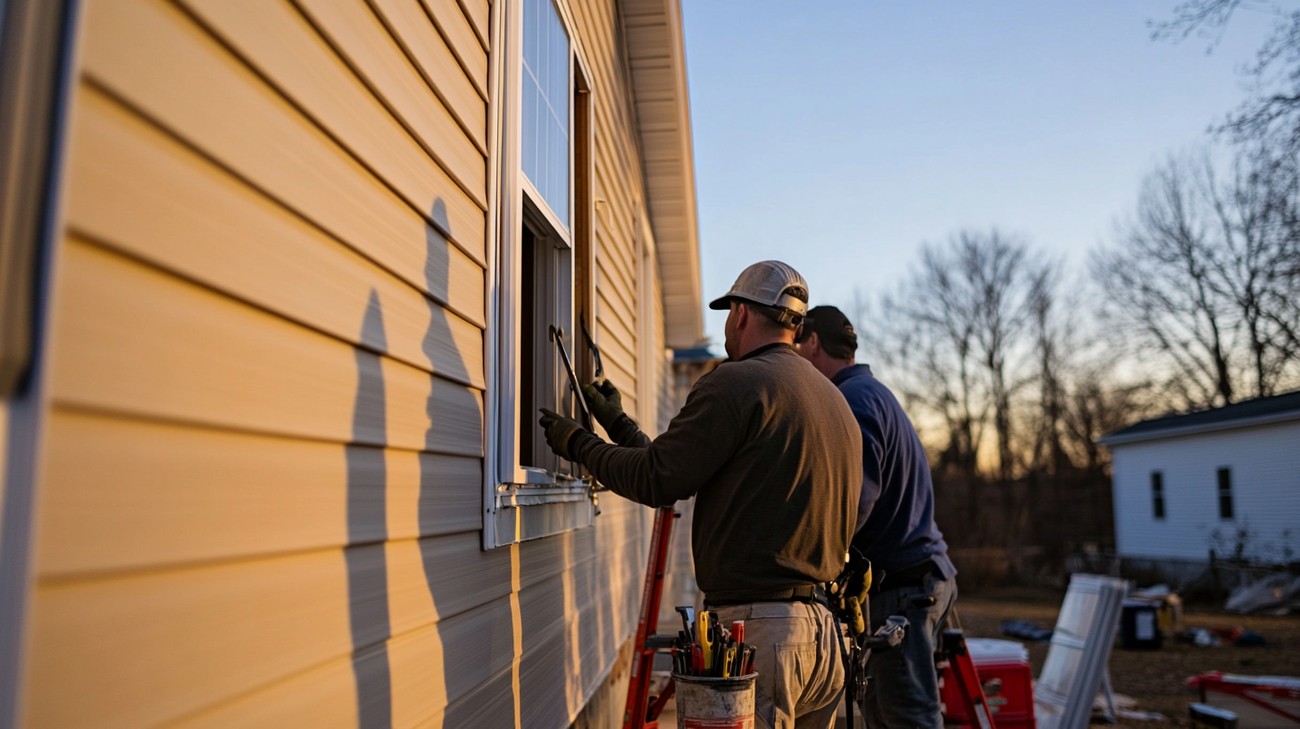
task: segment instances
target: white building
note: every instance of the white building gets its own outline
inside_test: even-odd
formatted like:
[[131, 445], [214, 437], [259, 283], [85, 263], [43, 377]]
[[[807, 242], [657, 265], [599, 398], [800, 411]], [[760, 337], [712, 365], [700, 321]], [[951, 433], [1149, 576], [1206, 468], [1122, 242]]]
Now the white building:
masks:
[[1278, 563], [1296, 560], [1300, 545], [1300, 390], [1205, 411], [1147, 420], [1106, 435], [1098, 441], [1113, 451], [1113, 482], [1116, 551], [1121, 558], [1203, 566], [1213, 549], [1218, 557], [1242, 557], [1252, 561]]

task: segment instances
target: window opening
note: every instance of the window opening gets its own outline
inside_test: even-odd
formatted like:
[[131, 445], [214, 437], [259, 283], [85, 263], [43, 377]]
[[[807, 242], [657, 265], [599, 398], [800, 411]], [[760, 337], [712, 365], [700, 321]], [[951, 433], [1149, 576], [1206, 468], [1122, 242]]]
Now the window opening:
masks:
[[1165, 503], [1163, 483], [1163, 474], [1159, 471], [1155, 471], [1151, 473], [1151, 488], [1153, 511], [1154, 518], [1162, 521], [1165, 517]]
[[1219, 512], [1220, 519], [1225, 520], [1232, 520], [1234, 517], [1234, 508], [1232, 495], [1231, 472], [1230, 468], [1219, 468], [1217, 472]]

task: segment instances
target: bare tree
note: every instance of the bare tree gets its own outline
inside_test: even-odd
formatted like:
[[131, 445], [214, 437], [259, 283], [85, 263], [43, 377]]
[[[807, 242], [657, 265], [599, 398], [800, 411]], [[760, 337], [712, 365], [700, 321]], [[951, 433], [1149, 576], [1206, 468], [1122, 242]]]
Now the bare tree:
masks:
[[1229, 179], [1221, 182], [1208, 154], [1172, 158], [1145, 178], [1134, 219], [1120, 226], [1118, 245], [1093, 251], [1091, 271], [1105, 293], [1103, 315], [1129, 333], [1134, 346], [1161, 354], [1172, 367], [1163, 385], [1185, 408], [1229, 404], [1242, 396], [1268, 395], [1295, 378], [1297, 363], [1293, 336], [1297, 314], [1294, 296], [1296, 235], [1284, 222], [1295, 202], [1286, 165], [1274, 164], [1268, 156], [1238, 156]]
[[1064, 359], [1065, 354], [1061, 339], [1067, 333], [1058, 318], [1056, 293], [1059, 287], [1060, 267], [1053, 265], [1043, 265], [1030, 279], [1029, 303], [1038, 368], [1037, 376], [1039, 395], [1036, 423], [1031, 429], [1033, 436], [1030, 454], [1030, 470], [1060, 473], [1070, 462], [1064, 446], [1065, 385]]
[[1294, 156], [1300, 152], [1300, 9], [1295, 2], [1269, 2], [1262, 0], [1186, 0], [1175, 7], [1170, 19], [1152, 24], [1153, 36], [1158, 39], [1170, 38], [1180, 40], [1196, 34], [1202, 37], [1218, 38], [1236, 13], [1243, 11], [1266, 12], [1274, 16], [1274, 30], [1245, 70], [1255, 83], [1257, 95], [1228, 116], [1218, 130], [1231, 134], [1235, 140], [1267, 141], [1281, 152]]
[[984, 428], [991, 427], [995, 439], [997, 475], [1004, 481], [1012, 477], [1017, 461], [1014, 445], [1013, 397], [1029, 379], [1020, 366], [1029, 360], [1028, 328], [1032, 318], [1032, 291], [1039, 264], [1025, 243], [994, 229], [988, 232], [959, 231], [943, 246], [923, 245], [920, 263], [895, 294], [885, 297], [882, 304], [889, 325], [888, 346], [890, 364], [902, 365], [902, 389], [910, 400], [920, 402], [944, 419], [948, 438], [938, 460], [941, 467], [954, 466], [974, 476]]
[[[972, 326], [964, 319], [952, 279], [927, 251], [923, 251], [922, 265], [896, 291], [882, 296], [877, 326], [869, 329], [873, 346], [893, 373], [892, 381], [909, 409], [938, 415], [944, 426], [944, 442], [939, 449], [936, 468], [942, 472], [952, 468], [971, 477], [975, 474], [985, 412], [977, 411], [974, 372]], [[916, 290], [933, 286], [938, 289], [938, 295], [917, 300]], [[915, 418], [919, 428], [926, 418]]]

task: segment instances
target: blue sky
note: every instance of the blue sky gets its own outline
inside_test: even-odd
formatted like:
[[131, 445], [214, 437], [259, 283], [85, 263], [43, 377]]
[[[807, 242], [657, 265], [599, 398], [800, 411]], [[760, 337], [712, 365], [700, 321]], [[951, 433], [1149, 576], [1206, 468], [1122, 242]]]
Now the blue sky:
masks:
[[[1110, 238], [1115, 220], [1133, 209], [1142, 176], [1169, 154], [1207, 140], [1206, 129], [1247, 96], [1239, 67], [1251, 59], [1270, 27], [1264, 14], [1238, 16], [1207, 54], [1208, 40], [1152, 41], [1146, 20], [1168, 18], [1174, 0], [979, 0], [872, 0], [795, 3], [773, 0], [683, 0], [692, 117], [704, 294], [706, 302], [725, 292], [744, 265], [766, 258], [785, 259], [809, 279], [813, 303], [833, 303], [851, 311], [855, 289], [871, 299], [904, 276], [923, 242], [942, 242], [956, 229], [998, 227], [1065, 261], [1069, 270], [1080, 273], [1087, 249]], [[706, 312], [706, 332], [720, 344], [726, 313]]]

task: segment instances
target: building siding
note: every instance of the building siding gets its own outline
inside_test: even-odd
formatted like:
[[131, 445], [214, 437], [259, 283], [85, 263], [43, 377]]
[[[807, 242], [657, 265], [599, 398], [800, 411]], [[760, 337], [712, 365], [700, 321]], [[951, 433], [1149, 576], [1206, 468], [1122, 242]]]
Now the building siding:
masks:
[[[67, 213], [53, 282], [49, 339], [51, 398], [38, 512], [22, 709], [24, 725], [47, 727], [224, 726], [567, 726], [617, 676], [636, 622], [652, 512], [606, 493], [596, 526], [494, 550], [482, 550], [489, 246], [489, 86], [491, 8], [487, 0], [90, 0], [81, 15], [63, 200]], [[660, 297], [658, 275], [639, 275], [635, 234], [647, 205], [615, 3], [564, 4], [593, 86], [594, 334], [631, 413], [649, 413], [666, 392], [662, 306], [637, 307], [640, 286]], [[652, 403], [637, 403], [638, 375], [652, 377]]]
[[[1279, 561], [1294, 560], [1300, 545], [1300, 450], [1300, 421], [1114, 446], [1115, 521], [1117, 550], [1121, 556], [1207, 560], [1210, 548], [1217, 546], [1219, 556], [1231, 556], [1238, 529], [1245, 530], [1245, 556]], [[1235, 518], [1226, 521], [1219, 518], [1217, 470], [1224, 467], [1231, 468]], [[1162, 471], [1166, 519], [1157, 521], [1153, 516], [1150, 479], [1151, 471]]]

